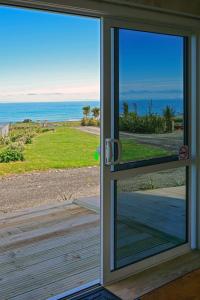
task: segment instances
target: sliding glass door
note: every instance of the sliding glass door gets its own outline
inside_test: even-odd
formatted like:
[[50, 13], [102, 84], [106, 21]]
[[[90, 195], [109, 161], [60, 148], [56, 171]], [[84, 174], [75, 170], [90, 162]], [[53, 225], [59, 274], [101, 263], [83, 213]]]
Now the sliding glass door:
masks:
[[188, 102], [188, 84], [187, 80], [188, 68], [187, 58], [190, 39], [186, 34], [177, 32], [167, 32], [157, 28], [132, 25], [116, 21], [104, 20], [103, 32], [104, 50], [104, 88], [103, 92], [104, 104], [104, 122], [103, 126], [104, 138], [102, 142], [104, 149], [104, 159], [102, 163], [104, 188], [103, 211], [104, 215], [103, 228], [104, 253], [103, 257], [103, 266], [104, 282], [109, 282], [147, 267], [171, 256], [186, 251], [190, 248], [189, 222], [190, 206], [188, 186], [190, 182], [190, 150], [188, 146], [189, 137], [188, 120], [189, 115]]

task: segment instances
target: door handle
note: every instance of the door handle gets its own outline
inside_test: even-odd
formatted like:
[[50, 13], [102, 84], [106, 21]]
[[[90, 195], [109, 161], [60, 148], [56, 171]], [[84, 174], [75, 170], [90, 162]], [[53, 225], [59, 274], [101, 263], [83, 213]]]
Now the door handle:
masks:
[[[106, 139], [105, 140], [105, 164], [109, 166], [114, 165], [116, 165], [120, 163], [121, 153], [121, 144], [119, 140], [117, 139], [108, 138]], [[117, 152], [118, 154], [116, 159], [115, 157], [115, 144], [117, 147]]]

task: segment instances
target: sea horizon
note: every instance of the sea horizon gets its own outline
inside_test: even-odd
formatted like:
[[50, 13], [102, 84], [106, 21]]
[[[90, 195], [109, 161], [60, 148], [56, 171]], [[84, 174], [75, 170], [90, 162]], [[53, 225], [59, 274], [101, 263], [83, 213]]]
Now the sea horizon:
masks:
[[[51, 122], [72, 121], [77, 121], [83, 119], [83, 114], [82, 107], [90, 105], [91, 108], [96, 107], [100, 107], [100, 100], [68, 100], [66, 101], [53, 101], [45, 102], [47, 101], [35, 102], [0, 102], [0, 123], [9, 123], [20, 122], [26, 119], [30, 119], [33, 121], [47, 121]], [[155, 113], [161, 115], [164, 108], [168, 105], [174, 109], [176, 115], [181, 115], [183, 112], [183, 99], [169, 99], [167, 100], [157, 99], [152, 101], [151, 100], [151, 105], [152, 113]], [[134, 111], [135, 107], [137, 107], [137, 113], [140, 115], [146, 115], [149, 110], [149, 105], [150, 101], [145, 99], [135, 100], [120, 100], [120, 114], [123, 110], [123, 101], [127, 102], [129, 105], [129, 111]]]

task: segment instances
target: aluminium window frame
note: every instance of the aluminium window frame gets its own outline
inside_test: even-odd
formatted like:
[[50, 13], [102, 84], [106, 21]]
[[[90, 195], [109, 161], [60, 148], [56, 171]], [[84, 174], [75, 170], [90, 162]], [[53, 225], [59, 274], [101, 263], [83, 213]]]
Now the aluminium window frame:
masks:
[[[187, 104], [189, 118], [188, 131], [188, 143], [191, 147], [189, 159], [183, 161], [170, 159], [169, 161], [158, 164], [144, 165], [138, 168], [130, 168], [114, 170], [110, 170], [110, 167], [105, 165], [102, 158], [102, 168], [104, 183], [102, 204], [103, 202], [103, 215], [109, 215], [108, 220], [103, 220], [103, 230], [102, 239], [104, 239], [103, 244], [107, 246], [103, 248], [104, 252], [102, 257], [103, 273], [102, 280], [104, 284], [110, 283], [129, 276], [146, 269], [154, 265], [173, 258], [196, 248], [196, 216], [195, 212], [196, 198], [196, 175], [197, 171], [196, 160], [196, 138], [194, 134], [196, 131], [196, 119], [194, 113], [196, 109], [196, 85], [192, 82], [191, 78], [195, 71], [196, 59], [190, 54], [196, 51], [196, 35], [193, 31], [177, 28], [170, 28], [167, 26], [158, 26], [157, 22], [153, 25], [143, 21], [139, 22], [119, 20], [119, 19], [104, 18], [103, 22], [102, 33], [104, 57], [107, 61], [103, 66], [104, 81], [103, 110], [104, 114], [103, 123], [104, 137], [107, 138], [113, 137], [113, 116], [115, 117], [116, 111], [113, 110], [115, 99], [115, 92], [113, 87], [116, 77], [113, 71], [114, 67], [113, 49], [114, 41], [114, 37], [113, 28], [131, 29], [164, 34], [170, 34], [187, 37], [188, 50], [187, 69], [188, 85], [187, 89], [188, 105]], [[177, 247], [135, 263], [119, 269], [115, 269], [114, 258], [114, 241], [115, 232], [114, 223], [115, 207], [113, 183], [118, 180], [124, 179], [136, 176], [139, 174], [145, 174], [163, 170], [173, 169], [186, 166], [189, 171], [187, 176], [189, 184], [187, 193], [189, 206], [188, 213], [189, 224], [188, 229], [188, 243]], [[102, 150], [104, 152], [104, 144]], [[105, 142], [102, 139], [102, 144]]]

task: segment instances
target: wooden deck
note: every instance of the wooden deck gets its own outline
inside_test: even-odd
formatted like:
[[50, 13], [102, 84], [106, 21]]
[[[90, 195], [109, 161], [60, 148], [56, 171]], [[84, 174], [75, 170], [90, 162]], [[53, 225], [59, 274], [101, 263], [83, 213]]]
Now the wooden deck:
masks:
[[[10, 299], [15, 300], [43, 300], [98, 279], [100, 262], [99, 256], [100, 244], [99, 207], [99, 198], [91, 197], [75, 203], [67, 203], [57, 206], [32, 209], [16, 214], [10, 214], [0, 220], [0, 300]], [[185, 231], [185, 203], [183, 195], [184, 188], [179, 190], [180, 196], [176, 194], [177, 190], [169, 189], [163, 194], [157, 190], [134, 193], [122, 193], [119, 198], [118, 225], [117, 262], [119, 267], [171, 247], [175, 246], [181, 242]]]
[[57, 294], [61, 293], [99, 278], [99, 215], [93, 211], [71, 204], [58, 207], [51, 208], [22, 213], [17, 215], [11, 215], [1, 220], [0, 239], [0, 299], [31, 300], [38, 299], [36, 300], [46, 299]]

